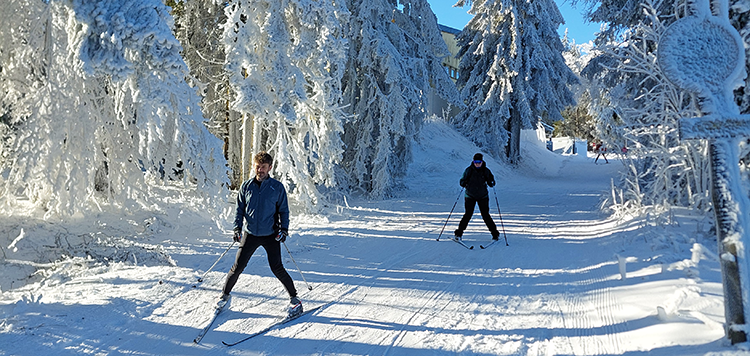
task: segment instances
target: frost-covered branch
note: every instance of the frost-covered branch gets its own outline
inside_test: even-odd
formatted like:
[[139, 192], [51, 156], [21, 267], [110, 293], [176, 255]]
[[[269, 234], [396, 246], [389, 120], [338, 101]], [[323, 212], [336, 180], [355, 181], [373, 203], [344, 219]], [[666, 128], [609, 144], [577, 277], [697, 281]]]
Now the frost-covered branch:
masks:
[[678, 119], [699, 116], [696, 98], [680, 89], [667, 80], [656, 58], [657, 44], [667, 25], [663, 22], [664, 18], [675, 20], [670, 16], [661, 16], [653, 3], [646, 1], [644, 8], [645, 17], [642, 24], [626, 36], [624, 43], [604, 48], [607, 55], [620, 64], [613, 67], [608, 75], [619, 77], [619, 84], [609, 89], [605, 95], [611, 105], [599, 105], [598, 133], [609, 147], [617, 149], [624, 146], [629, 150], [623, 161], [626, 167], [619, 185], [623, 199], [610, 202], [613, 208], [622, 212], [643, 209], [649, 206], [659, 206], [665, 212], [672, 206], [681, 206], [705, 210], [710, 209], [708, 162], [706, 144], [701, 142], [680, 141], [678, 137]]
[[[12, 127], [4, 132], [4, 142], [9, 142], [9, 155], [3, 157], [1, 179], [3, 204], [13, 204], [25, 199], [44, 209], [46, 216], [68, 216], [104, 209], [105, 204], [121, 210], [153, 208], [160, 200], [150, 192], [150, 185], [173, 181], [195, 189], [207, 208], [215, 210], [224, 198], [215, 199], [225, 180], [222, 157], [215, 138], [208, 133], [196, 104], [197, 96], [185, 81], [187, 69], [179, 54], [181, 48], [171, 32], [171, 19], [164, 4], [155, 0], [143, 0], [124, 3], [117, 1], [84, 2], [80, 1], [13, 2], [17, 13], [8, 19], [17, 28], [29, 28], [18, 33], [23, 37], [16, 44], [3, 41], [0, 52], [13, 54], [3, 58], [2, 84], [8, 93], [19, 93], [3, 97], [4, 116]], [[22, 84], [7, 78], [26, 77]]]
[[292, 197], [307, 210], [314, 210], [321, 198], [321, 189], [335, 185], [335, 173], [343, 151], [341, 136], [346, 115], [341, 108], [342, 102], [340, 84], [346, 64], [347, 43], [344, 26], [348, 19], [349, 13], [341, 2], [325, 1], [288, 0], [276, 1], [235, 2], [225, 8], [226, 22], [223, 26], [222, 39], [226, 55], [226, 67], [230, 85], [235, 94], [230, 108], [246, 115], [251, 123], [259, 129], [250, 134], [249, 128], [245, 128], [244, 136], [258, 135], [252, 139], [258, 144], [253, 151], [267, 150], [275, 157], [274, 176], [285, 183]]

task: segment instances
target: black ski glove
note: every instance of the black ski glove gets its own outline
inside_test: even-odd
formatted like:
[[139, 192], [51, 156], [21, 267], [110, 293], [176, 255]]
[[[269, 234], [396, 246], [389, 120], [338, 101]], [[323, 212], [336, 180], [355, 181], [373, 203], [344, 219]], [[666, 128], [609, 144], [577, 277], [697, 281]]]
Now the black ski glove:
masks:
[[276, 241], [283, 242], [281, 243], [285, 242], [288, 235], [288, 230], [286, 229], [281, 229], [278, 234], [276, 238], [275, 237]]
[[489, 187], [494, 187], [495, 185], [495, 181], [493, 181], [495, 180], [491, 181], [487, 183]]
[[233, 239], [236, 242], [240, 242], [242, 238], [242, 231], [240, 230], [234, 230]]

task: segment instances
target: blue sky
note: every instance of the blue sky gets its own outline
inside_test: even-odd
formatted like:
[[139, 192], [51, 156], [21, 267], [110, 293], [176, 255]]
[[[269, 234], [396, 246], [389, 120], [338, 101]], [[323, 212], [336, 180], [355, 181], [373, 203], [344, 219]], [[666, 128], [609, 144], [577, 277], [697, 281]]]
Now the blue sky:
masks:
[[[584, 9], [580, 3], [575, 9], [570, 5], [570, 0], [555, 0], [565, 20], [566, 24], [560, 26], [558, 32], [561, 36], [564, 34], [565, 28], [569, 29], [569, 37], [575, 39], [576, 44], [582, 44], [594, 39], [594, 34], [599, 31], [599, 24], [586, 23], [581, 14]], [[428, 0], [433, 11], [436, 15], [438, 19], [438, 23], [458, 29], [462, 29], [471, 18], [467, 12], [469, 7], [461, 8], [453, 8], [452, 5], [456, 3], [456, 0]]]

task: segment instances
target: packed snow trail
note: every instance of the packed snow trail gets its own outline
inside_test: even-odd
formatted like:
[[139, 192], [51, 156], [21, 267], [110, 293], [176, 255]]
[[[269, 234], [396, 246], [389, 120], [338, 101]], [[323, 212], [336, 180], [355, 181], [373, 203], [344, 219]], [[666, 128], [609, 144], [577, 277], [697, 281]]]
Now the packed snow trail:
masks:
[[[138, 354], [143, 355], [419, 355], [701, 355], [723, 349], [721, 286], [717, 262], [690, 263], [690, 251], [674, 245], [665, 254], [642, 241], [643, 221], [620, 222], [600, 213], [598, 206], [620, 164], [612, 157], [609, 165], [596, 165], [585, 157], [558, 157], [559, 167], [543, 175], [526, 166], [513, 173], [492, 162], [509, 246], [500, 243], [488, 249], [467, 250], [447, 239], [435, 240], [459, 191], [458, 177], [473, 152], [468, 149], [443, 163], [440, 155], [415, 152], [415, 169], [420, 171], [401, 197], [383, 201], [352, 201], [332, 208], [326, 216], [297, 216], [287, 244], [314, 289], [308, 292], [287, 255], [284, 262], [296, 282], [306, 309], [326, 304], [318, 311], [231, 348], [222, 345], [221, 340], [239, 340], [266, 327], [284, 315], [288, 299], [279, 281], [271, 274], [262, 248], [251, 260], [232, 293], [233, 299], [198, 346], [192, 341], [209, 320], [233, 256], [229, 253], [201, 283], [194, 283], [230, 243], [230, 237], [216, 233], [206, 238], [206, 230], [194, 216], [181, 219], [158, 241], [176, 262], [176, 266], [109, 265], [65, 274], [52, 270], [43, 282], [3, 292], [0, 307], [0, 355]], [[477, 211], [463, 237], [470, 244], [490, 243], [491, 237]], [[445, 229], [453, 232], [463, 210], [460, 204]], [[628, 278], [621, 280], [616, 253], [627, 262]], [[491, 208], [494, 219], [498, 218], [495, 206]], [[666, 313], [657, 317], [657, 307]]]

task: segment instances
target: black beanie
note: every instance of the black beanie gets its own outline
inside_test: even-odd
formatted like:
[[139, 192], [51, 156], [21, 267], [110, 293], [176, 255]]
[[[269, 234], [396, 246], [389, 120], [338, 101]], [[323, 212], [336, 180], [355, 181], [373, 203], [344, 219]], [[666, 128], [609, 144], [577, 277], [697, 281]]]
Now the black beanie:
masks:
[[480, 153], [476, 153], [473, 158], [473, 160], [481, 160], [479, 161], [483, 160], [483, 155]]

